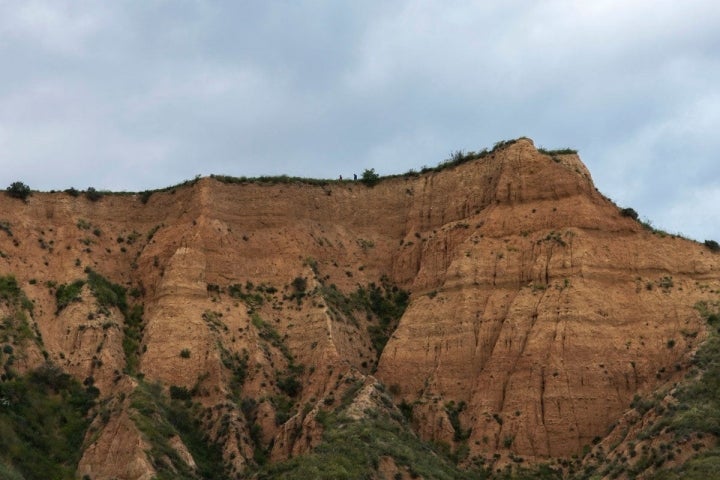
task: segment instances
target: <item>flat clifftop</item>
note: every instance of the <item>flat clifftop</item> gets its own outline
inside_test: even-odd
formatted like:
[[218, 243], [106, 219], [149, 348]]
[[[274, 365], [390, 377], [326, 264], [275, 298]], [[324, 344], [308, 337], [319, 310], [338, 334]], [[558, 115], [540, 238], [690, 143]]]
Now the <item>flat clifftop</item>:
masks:
[[[31, 370], [47, 360], [96, 388], [108, 408], [92, 422], [77, 473], [95, 478], [148, 478], [165, 471], [201, 471], [201, 458], [182, 429], [173, 423], [165, 440], [154, 437], [150, 427], [168, 408], [159, 399], [188, 400], [201, 432], [218, 445], [224, 475], [241, 476], [265, 461], [277, 462], [311, 451], [323, 442], [324, 415], [358, 405], [360, 391], [376, 405], [404, 406], [406, 425], [422, 437], [466, 452], [460, 463], [498, 464], [520, 457], [534, 461], [571, 457], [605, 433], [629, 407], [632, 399], [681, 378], [706, 329], [694, 306], [720, 290], [719, 256], [695, 242], [647, 230], [595, 190], [588, 170], [574, 152], [539, 152], [528, 138], [429, 171], [383, 179], [373, 187], [351, 181], [273, 183], [223, 177], [199, 179], [175, 188], [141, 195], [105, 195], [95, 201], [62, 193], [34, 193], [26, 201], [0, 196], [0, 274], [13, 276], [33, 305], [26, 326], [5, 324], [3, 342], [13, 347], [13, 362], [1, 357], [5, 378]], [[387, 472], [403, 472], [401, 464], [382, 462]], [[177, 452], [169, 461], [158, 461], [162, 449]]]

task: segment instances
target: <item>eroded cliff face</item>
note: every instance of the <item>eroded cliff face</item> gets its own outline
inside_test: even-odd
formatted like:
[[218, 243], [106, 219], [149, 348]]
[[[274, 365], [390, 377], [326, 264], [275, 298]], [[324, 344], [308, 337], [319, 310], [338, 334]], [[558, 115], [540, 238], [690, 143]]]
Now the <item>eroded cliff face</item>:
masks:
[[[35, 193], [26, 202], [0, 197], [0, 218], [9, 228], [0, 234], [0, 275], [14, 274], [34, 306], [30, 321], [42, 339], [24, 348], [13, 368], [22, 372], [48, 359], [101, 391], [105, 413], [94, 420], [78, 472], [95, 478], [151, 478], [159, 469], [178, 470], [178, 458], [193, 471], [192, 456], [178, 436], [167, 444], [177, 455], [158, 457], [146, 430], [150, 416], [137, 387], [159, 382], [165, 392], [194, 401], [202, 430], [219, 446], [230, 475], [238, 475], [263, 456], [275, 461], [308, 451], [319, 443], [322, 429], [315, 416], [340, 405], [342, 397], [373, 375], [388, 388], [396, 404], [412, 405], [412, 425], [422, 438], [468, 445], [469, 457], [490, 457], [497, 452], [536, 458], [569, 457], [606, 432], [628, 407], [634, 394], [649, 392], [681, 375], [705, 331], [694, 305], [720, 286], [718, 257], [700, 244], [645, 229], [596, 191], [589, 173], [576, 155], [548, 155], [537, 151], [530, 140], [523, 139], [480, 159], [438, 172], [384, 180], [372, 188], [356, 182], [329, 182], [325, 185], [240, 183], [231, 185], [209, 177], [176, 189], [154, 193], [145, 204], [138, 195], [107, 195], [95, 202], [61, 193]], [[88, 283], [66, 307], [59, 309], [57, 288], [87, 277], [86, 268], [127, 289], [127, 306], [104, 306]], [[359, 308], [364, 294], [390, 297], [405, 289], [410, 301], [399, 321]]]

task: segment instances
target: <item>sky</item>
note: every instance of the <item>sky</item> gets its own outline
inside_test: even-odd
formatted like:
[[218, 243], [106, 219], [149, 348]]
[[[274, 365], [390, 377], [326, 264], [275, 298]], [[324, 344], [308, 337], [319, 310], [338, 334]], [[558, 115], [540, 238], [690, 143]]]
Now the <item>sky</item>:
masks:
[[541, 148], [576, 148], [591, 172], [599, 190], [623, 207], [631, 207], [658, 228], [699, 240], [720, 238], [720, 3], [716, 0], [482, 0], [285, 1], [117, 0], [0, 0], [0, 182], [22, 181], [37, 190], [93, 187], [99, 190], [136, 191], [165, 187], [200, 175], [219, 174], [238, 176], [278, 175], [335, 178], [372, 168], [385, 175], [438, 164], [456, 150], [480, 150], [500, 140], [528, 136]]

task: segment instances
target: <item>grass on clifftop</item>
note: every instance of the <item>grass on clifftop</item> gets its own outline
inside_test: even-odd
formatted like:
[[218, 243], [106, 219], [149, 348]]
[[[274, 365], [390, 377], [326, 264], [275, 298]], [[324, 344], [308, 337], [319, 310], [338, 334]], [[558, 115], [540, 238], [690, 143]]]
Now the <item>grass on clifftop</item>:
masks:
[[[356, 180], [343, 180], [327, 178], [309, 178], [285, 175], [265, 175], [256, 177], [221, 175], [223, 174], [211, 174], [210, 177], [227, 184], [245, 184], [250, 183], [274, 185], [279, 184], [303, 184], [324, 187], [328, 185], [357, 182], [370, 187], [385, 179], [415, 177], [425, 173], [438, 172], [457, 166], [470, 161], [484, 158], [514, 144], [525, 136], [517, 139], [502, 140], [495, 143], [491, 149], [485, 148], [478, 151], [471, 151], [457, 150], [452, 152], [449, 157], [441, 161], [434, 167], [423, 166], [419, 172], [413, 169], [401, 174], [396, 174], [381, 176], [374, 173], [374, 169], [366, 169], [362, 176]], [[194, 178], [166, 187], [137, 192], [121, 191], [114, 192], [104, 190], [100, 191], [90, 186], [85, 191], [78, 190], [73, 187], [67, 189], [63, 192], [75, 198], [82, 196], [93, 202], [101, 200], [104, 195], [139, 195], [139, 200], [146, 205], [155, 193], [167, 192], [174, 195], [178, 189], [193, 186], [201, 179], [200, 174]], [[20, 182], [16, 182], [7, 188], [8, 194], [15, 197], [12, 192], [21, 192], [17, 198], [25, 199], [31, 192], [30, 187], [22, 183], [22, 189], [18, 190]], [[568, 148], [548, 150], [540, 147], [538, 151], [555, 159], [558, 155], [577, 154], [576, 150]], [[53, 189], [51, 193], [57, 192]]]

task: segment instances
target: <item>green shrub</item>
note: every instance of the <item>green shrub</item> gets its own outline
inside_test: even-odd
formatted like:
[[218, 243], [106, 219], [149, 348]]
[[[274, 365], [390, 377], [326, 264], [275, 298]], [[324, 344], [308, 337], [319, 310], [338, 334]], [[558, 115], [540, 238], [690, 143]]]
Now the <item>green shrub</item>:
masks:
[[143, 321], [143, 305], [134, 305], [125, 316], [125, 325], [123, 331], [124, 334], [122, 344], [126, 359], [126, 365], [125, 372], [131, 375], [136, 374], [139, 362], [140, 347], [142, 339]]
[[720, 250], [720, 245], [717, 241], [713, 240], [705, 240], [704, 245], [713, 252], [719, 252]]
[[292, 281], [292, 285], [294, 289], [298, 292], [305, 292], [305, 291], [307, 287], [307, 279], [303, 277], [298, 276]]
[[375, 172], [374, 167], [370, 169], [365, 169], [362, 175], [361, 180], [362, 183], [369, 187], [375, 186], [380, 180], [380, 175]]
[[103, 195], [103, 194], [92, 187], [88, 187], [88, 188], [85, 193], [85, 197], [89, 200], [95, 202], [101, 199]]
[[[95, 393], [85, 389], [69, 375], [51, 364], [47, 364], [24, 376], [0, 383], [0, 397], [8, 402], [0, 410], [0, 463], [5, 463], [6, 467], [28, 479], [75, 479], [75, 473], [82, 449], [82, 445], [89, 422], [86, 415], [94, 403]], [[0, 467], [0, 478], [9, 478], [2, 475], [4, 470]]]
[[191, 354], [191, 353], [189, 349], [182, 349], [180, 353], [180, 357], [184, 359], [186, 359], [190, 358]]
[[277, 383], [278, 388], [290, 397], [295, 397], [302, 389], [302, 384], [294, 374], [288, 374], [290, 375], [285, 375], [278, 378]]
[[621, 208], [620, 212], [622, 216], [631, 218], [637, 221], [639, 217], [638, 213], [632, 208]]
[[85, 283], [83, 280], [77, 280], [70, 284], [64, 284], [58, 285], [55, 293], [56, 299], [56, 315], [60, 313], [63, 309], [69, 305], [70, 303], [80, 301], [80, 294]]
[[459, 416], [461, 412], [465, 410], [466, 404], [463, 400], [457, 404], [451, 401], [445, 405], [445, 409], [454, 431], [454, 442], [463, 441], [470, 437], [472, 429], [463, 429], [460, 422]]
[[577, 154], [577, 150], [569, 148], [557, 149], [552, 149], [550, 150], [542, 148], [538, 148], [539, 152], [552, 157], [559, 155]]
[[0, 276], [0, 300], [3, 300], [9, 303], [15, 304], [19, 298], [23, 295], [22, 291], [17, 281], [13, 275], [9, 275], [7, 276]]
[[322, 442], [310, 453], [297, 456], [285, 461], [268, 464], [257, 471], [252, 477], [261, 480], [280, 478], [288, 480], [299, 479], [340, 480], [380, 478], [378, 470], [381, 458], [386, 457], [392, 458], [398, 466], [411, 472], [411, 477], [416, 478], [457, 480], [486, 477], [478, 472], [464, 472], [451, 463], [444, 456], [440, 455], [408, 429], [380, 412], [373, 411], [373, 418], [366, 418], [356, 421], [352, 420], [341, 413], [321, 411], [316, 418], [324, 427]]
[[192, 396], [190, 391], [185, 387], [179, 387], [172, 384], [169, 389], [171, 399], [184, 400], [190, 400]]
[[[220, 448], [206, 437], [200, 428], [201, 424], [198, 417], [201, 408], [184, 400], [169, 401], [164, 394], [160, 385], [141, 382], [131, 395], [131, 405], [134, 410], [131, 414], [131, 418], [150, 445], [148, 456], [157, 471], [158, 480], [172, 479], [174, 480], [221, 479], [229, 478], [225, 471], [225, 465]], [[168, 441], [175, 435], [179, 436], [189, 451], [197, 466], [197, 470], [190, 467], [180, 456], [177, 451]]]
[[409, 293], [392, 284], [387, 277], [383, 276], [380, 280], [381, 285], [379, 286], [373, 282], [366, 286], [360, 286], [353, 292], [346, 296], [339, 291], [335, 285], [322, 286], [320, 291], [324, 299], [332, 309], [341, 313], [351, 322], [357, 322], [354, 318], [354, 312], [364, 312], [366, 317], [371, 323], [367, 327], [372, 343], [377, 355], [379, 356], [406, 309], [409, 303]]
[[128, 307], [126, 297], [126, 289], [119, 285], [111, 282], [99, 274], [88, 267], [84, 270], [87, 275], [87, 282], [93, 293], [99, 305], [106, 308], [113, 307], [117, 307], [125, 315]]
[[26, 200], [31, 193], [30, 187], [20, 181], [16, 181], [11, 184], [6, 190], [8, 195], [13, 198], [17, 198], [22, 200]]
[[10, 223], [6, 221], [0, 221], [0, 230], [4, 231], [6, 233], [8, 237], [13, 237], [13, 234]]

